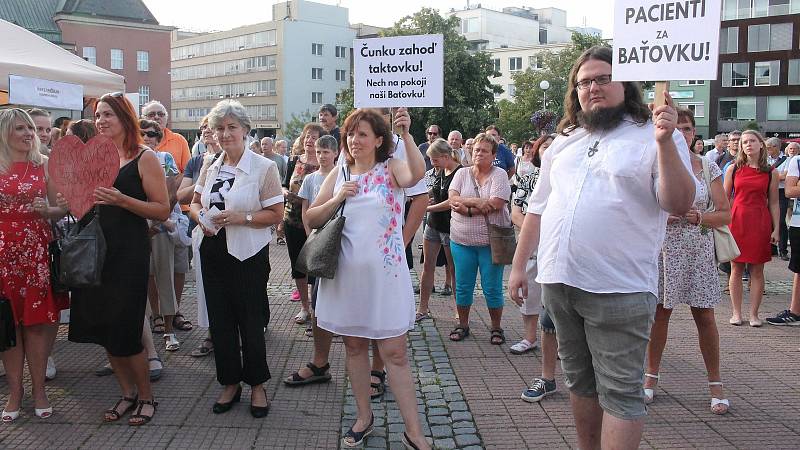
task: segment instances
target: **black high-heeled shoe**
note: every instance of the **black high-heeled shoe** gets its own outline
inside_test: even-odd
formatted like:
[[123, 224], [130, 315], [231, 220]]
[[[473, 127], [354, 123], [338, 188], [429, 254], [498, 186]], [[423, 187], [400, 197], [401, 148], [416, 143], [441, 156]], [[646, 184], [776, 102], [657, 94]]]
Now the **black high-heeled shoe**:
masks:
[[265, 398], [267, 401], [267, 406], [256, 406], [252, 405], [252, 400], [251, 402], [250, 411], [251, 415], [255, 418], [262, 418], [267, 416], [269, 412], [270, 407], [270, 403], [267, 398], [266, 390], [262, 386], [262, 390], [264, 391]]
[[[343, 437], [342, 442], [345, 447], [351, 448], [356, 447], [362, 444], [364, 440], [368, 436], [374, 431], [374, 414], [373, 412], [369, 425], [363, 431], [359, 432], [355, 432], [353, 429], [354, 423], [346, 433]], [[348, 438], [353, 439], [349, 442]]]
[[240, 384], [237, 389], [236, 393], [231, 400], [225, 403], [215, 402], [212, 408], [212, 412], [216, 414], [220, 414], [228, 412], [232, 408], [234, 403], [239, 402], [241, 397], [242, 388]]

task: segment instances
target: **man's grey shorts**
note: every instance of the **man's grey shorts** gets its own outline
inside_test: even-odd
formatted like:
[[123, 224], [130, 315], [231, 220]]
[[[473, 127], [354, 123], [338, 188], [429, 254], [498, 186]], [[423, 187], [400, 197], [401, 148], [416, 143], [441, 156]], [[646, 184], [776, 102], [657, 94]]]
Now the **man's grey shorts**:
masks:
[[449, 247], [450, 241], [448, 233], [439, 232], [427, 224], [424, 229], [423, 237], [426, 240], [442, 244]]
[[557, 329], [558, 350], [567, 386], [573, 394], [589, 397], [597, 395], [601, 407], [610, 414], [620, 419], [629, 420], [637, 419], [647, 415], [643, 392], [643, 378], [645, 354], [657, 303], [657, 297], [648, 292], [623, 294], [595, 294], [562, 284], [544, 284], [542, 288], [542, 300]]
[[189, 262], [188, 258], [189, 252], [189, 247], [179, 245], [175, 245], [174, 256], [174, 272], [177, 273], [184, 274], [188, 272], [189, 266]]

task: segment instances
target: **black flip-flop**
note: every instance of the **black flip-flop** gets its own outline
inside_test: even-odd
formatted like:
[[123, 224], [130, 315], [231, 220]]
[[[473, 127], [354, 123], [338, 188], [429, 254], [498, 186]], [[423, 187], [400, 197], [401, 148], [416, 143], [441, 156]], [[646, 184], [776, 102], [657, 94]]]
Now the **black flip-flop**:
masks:
[[461, 341], [470, 335], [470, 331], [469, 327], [458, 326], [450, 333], [449, 337], [451, 341]]
[[190, 321], [185, 319], [184, 315], [178, 312], [173, 318], [173, 328], [183, 331], [189, 331], [193, 329], [193, 325]]

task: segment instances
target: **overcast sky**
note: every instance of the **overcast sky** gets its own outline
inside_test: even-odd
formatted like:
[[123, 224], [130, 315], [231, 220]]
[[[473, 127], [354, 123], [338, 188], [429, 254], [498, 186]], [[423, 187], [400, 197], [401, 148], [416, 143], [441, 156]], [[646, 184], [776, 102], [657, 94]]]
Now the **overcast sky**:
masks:
[[[271, 20], [271, 5], [279, 2], [276, 0], [143, 0], [162, 25], [175, 26], [196, 31], [225, 30], [239, 26], [262, 22]], [[389, 2], [378, 0], [315, 0], [319, 3], [334, 4], [349, 8], [350, 23], [363, 23], [379, 26], [390, 26], [399, 19], [415, 12], [425, 6], [431, 6], [443, 12], [452, 9], [464, 9], [467, 0], [406, 0]], [[479, 2], [472, 0], [471, 5], [480, 4], [484, 7], [499, 10], [507, 6], [558, 7], [567, 11], [568, 26], [582, 26], [583, 24], [603, 30], [604, 37], [611, 37], [613, 0], [524, 0], [510, 1], [484, 0]], [[590, 3], [591, 9], [587, 8]]]

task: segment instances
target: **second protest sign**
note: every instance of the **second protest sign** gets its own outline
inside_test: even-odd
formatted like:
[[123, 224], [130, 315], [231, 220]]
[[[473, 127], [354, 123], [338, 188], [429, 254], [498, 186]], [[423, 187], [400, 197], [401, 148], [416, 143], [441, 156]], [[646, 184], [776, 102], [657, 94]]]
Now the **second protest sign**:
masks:
[[442, 35], [416, 35], [387, 38], [357, 39], [353, 43], [354, 65], [354, 107], [392, 107], [396, 106], [417, 107], [443, 107], [443, 58], [444, 48]]

